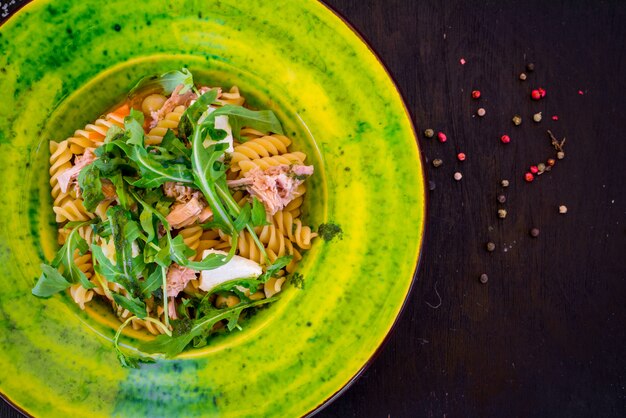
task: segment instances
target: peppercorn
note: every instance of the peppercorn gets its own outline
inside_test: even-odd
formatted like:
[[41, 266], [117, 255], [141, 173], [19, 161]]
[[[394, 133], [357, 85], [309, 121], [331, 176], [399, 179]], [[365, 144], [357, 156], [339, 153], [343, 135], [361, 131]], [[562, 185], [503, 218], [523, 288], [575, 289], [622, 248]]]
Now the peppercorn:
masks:
[[481, 117], [485, 116], [486, 112], [487, 111], [483, 108], [479, 108], [477, 111], [477, 115], [480, 117]]
[[501, 183], [502, 187], [508, 187], [509, 185], [509, 181], [505, 179], [501, 181]]
[[533, 72], [535, 68], [535, 67], [534, 63], [528, 63], [526, 66], [527, 71], [529, 72]]
[[525, 180], [528, 182], [532, 182], [534, 179], [534, 175], [532, 173], [528, 172], [525, 175]]
[[545, 97], [546, 95], [546, 90], [540, 87], [537, 89], [539, 93], [541, 98]]
[[500, 139], [502, 143], [507, 144], [510, 142], [510, 138], [509, 136], [505, 134], [506, 135], [502, 135]]
[[461, 153], [463, 152], [457, 154], [457, 157], [459, 161], [465, 161], [466, 157], [465, 153]]
[[534, 174], [538, 173], [539, 170], [537, 166], [533, 165], [534, 166], [530, 166], [530, 169], [529, 167], [531, 173]]
[[519, 79], [523, 81], [525, 81], [527, 79], [527, 75], [525, 73], [521, 73], [519, 76]]
[[438, 139], [441, 143], [443, 143], [447, 141], [447, 136], [442, 132], [437, 133]]
[[539, 91], [540, 90], [534, 89], [536, 90], [532, 90], [531, 94], [531, 98], [534, 100], [540, 100], [542, 96], [541, 95]]
[[500, 209], [496, 212], [498, 213], [498, 217], [502, 219], [506, 218], [507, 214], [507, 211], [504, 209]]
[[560, 160], [564, 159], [565, 155], [566, 154], [562, 151], [559, 151], [557, 154], [557, 158]]
[[460, 181], [462, 178], [462, 174], [459, 172], [455, 172], [454, 174], [454, 178], [456, 181]]
[[540, 230], [537, 228], [532, 228], [531, 230], [530, 228], [529, 234], [534, 238], [538, 237], [540, 233]]
[[436, 187], [436, 185], [434, 181], [430, 180], [429, 181], [429, 189], [430, 191], [434, 191]]
[[565, 205], [561, 205], [560, 207], [559, 205], [559, 213], [562, 214], [566, 214], [568, 210], [568, 209]]
[[490, 242], [487, 243], [486, 248], [488, 252], [493, 252], [496, 248], [496, 247], [495, 243], [494, 243], [490, 241]]
[[552, 120], [556, 121], [560, 120], [559, 119], [558, 115], [553, 115], [552, 118]]
[[548, 158], [547, 163], [550, 166], [554, 166], [555, 164], [555, 160], [553, 159], [549, 159]]
[[480, 281], [480, 283], [485, 284], [488, 282], [488, 275], [484, 273], [482, 274], [481, 274], [479, 279]]
[[522, 121], [522, 120], [521, 116], [518, 115], [514, 115], [514, 117], [512, 119], [513, 124], [517, 126], [521, 125]]
[[429, 128], [430, 129], [426, 129], [424, 132], [425, 137], [430, 138], [432, 138], [434, 135], [434, 130]]
[[539, 123], [542, 119], [542, 114], [543, 113], [539, 112], [535, 114], [534, 113], [533, 118], [534, 122]]
[[444, 162], [440, 159], [434, 159], [432, 162], [432, 163], [435, 168], [440, 167], [443, 163]]
[[543, 163], [539, 163], [537, 166], [539, 173], [540, 174], [542, 174], [546, 169], [546, 165]]
[[481, 92], [478, 90], [474, 90], [473, 92], [472, 90], [471, 97], [474, 99], [479, 99], [481, 95]]
[[499, 203], [505, 203], [506, 201], [506, 196], [504, 195], [498, 195], [497, 199]]

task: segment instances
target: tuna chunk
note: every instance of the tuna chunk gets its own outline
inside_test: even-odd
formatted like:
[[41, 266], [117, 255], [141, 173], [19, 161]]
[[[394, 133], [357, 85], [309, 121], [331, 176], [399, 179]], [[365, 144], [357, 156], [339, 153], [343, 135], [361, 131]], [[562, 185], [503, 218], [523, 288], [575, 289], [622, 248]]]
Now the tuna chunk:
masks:
[[189, 201], [194, 195], [194, 193], [197, 194], [197, 191], [189, 187], [176, 182], [164, 182], [163, 188], [165, 196], [174, 199], [178, 202], [185, 203]]
[[182, 84], [176, 87], [169, 98], [165, 102], [159, 110], [151, 112], [151, 116], [152, 120], [150, 124], [150, 129], [156, 127], [159, 121], [163, 119], [164, 117], [178, 106], [181, 105], [188, 106], [191, 102], [193, 100], [197, 99], [197, 95], [191, 91], [191, 90], [183, 94], [179, 94], [180, 90], [185, 86]]
[[166, 277], [166, 288], [168, 297], [176, 297], [186, 286], [190, 281], [196, 278], [196, 272], [188, 268], [182, 267], [175, 263], [173, 263], [168, 269]]
[[195, 196], [186, 203], [175, 203], [173, 206], [171, 211], [166, 218], [171, 227], [177, 229], [186, 226], [188, 226], [196, 222], [199, 216], [205, 208], [205, 205]]
[[66, 193], [71, 183], [76, 180], [81, 170], [86, 166], [92, 163], [96, 158], [96, 157], [91, 148], [86, 148], [85, 153], [81, 156], [76, 157], [74, 166], [63, 172], [57, 177], [60, 188], [63, 193]]
[[268, 213], [272, 215], [286, 206], [297, 196], [297, 189], [305, 180], [309, 176], [313, 174], [314, 166], [294, 165], [290, 166], [286, 165], [281, 165], [268, 168], [264, 171], [258, 168], [248, 171], [242, 179], [228, 181], [229, 187], [235, 188], [244, 186], [251, 195], [257, 197], [265, 206]]

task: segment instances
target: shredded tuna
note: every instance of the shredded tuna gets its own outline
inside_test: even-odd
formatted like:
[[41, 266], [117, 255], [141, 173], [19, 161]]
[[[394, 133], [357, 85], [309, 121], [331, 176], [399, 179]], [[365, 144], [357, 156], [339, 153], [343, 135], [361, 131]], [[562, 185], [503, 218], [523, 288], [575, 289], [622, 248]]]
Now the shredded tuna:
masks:
[[303, 183], [307, 176], [313, 175], [314, 166], [292, 165], [293, 166], [284, 165], [280, 165], [267, 168], [265, 171], [258, 168], [248, 171], [242, 179], [228, 181], [229, 187], [235, 188], [245, 186], [248, 192], [263, 202], [268, 213], [272, 215], [286, 206], [297, 196], [297, 188]]
[[178, 319], [177, 313], [176, 310], [175, 298], [171, 297], [173, 298], [169, 298], [168, 305], [168, 314], [171, 320], [172, 319]]
[[74, 166], [65, 171], [60, 174], [57, 178], [60, 188], [63, 193], [67, 192], [71, 183], [76, 180], [81, 170], [86, 166], [92, 163], [96, 158], [96, 157], [91, 148], [86, 148], [85, 153], [81, 156], [77, 156], [75, 162]]
[[165, 196], [174, 199], [178, 202], [185, 203], [191, 200], [191, 199], [197, 191], [189, 187], [176, 182], [164, 182], [163, 188]]
[[206, 206], [195, 196], [186, 203], [175, 203], [173, 206], [171, 211], [166, 218], [171, 227], [176, 229], [193, 224], [198, 218], [198, 217]]
[[151, 118], [150, 129], [156, 127], [159, 121], [161, 121], [164, 117], [178, 106], [183, 105], [188, 106], [192, 100], [197, 99], [197, 95], [191, 91], [191, 90], [183, 94], [179, 94], [180, 90], [185, 86], [183, 84], [179, 84], [174, 90], [169, 98], [165, 101], [163, 105], [159, 110], [151, 112]]
[[207, 205], [201, 212], [198, 216], [198, 220], [200, 223], [204, 223], [206, 222], [212, 217], [213, 213], [209, 206]]
[[166, 277], [166, 285], [167, 295], [173, 298], [177, 296], [185, 287], [190, 281], [196, 278], [196, 272], [188, 268], [182, 267], [175, 263], [169, 266]]

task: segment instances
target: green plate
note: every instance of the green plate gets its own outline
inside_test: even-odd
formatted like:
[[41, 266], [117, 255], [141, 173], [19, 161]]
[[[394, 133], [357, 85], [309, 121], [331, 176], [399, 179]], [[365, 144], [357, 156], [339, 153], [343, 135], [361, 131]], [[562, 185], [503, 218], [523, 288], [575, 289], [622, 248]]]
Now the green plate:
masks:
[[[85, 416], [237, 416], [299, 416], [314, 410], [333, 396], [363, 368], [386, 338], [409, 292], [421, 244], [424, 222], [425, 202], [422, 166], [411, 121], [399, 94], [381, 63], [349, 26], [325, 6], [314, 1], [210, 0], [161, 1], [37, 0], [24, 7], [0, 28], [0, 164], [2, 168], [0, 236], [0, 393], [30, 415], [52, 417]], [[133, 370], [120, 368], [111, 345], [113, 317], [81, 311], [66, 295], [40, 300], [30, 294], [42, 261], [51, 258], [57, 244], [48, 180], [48, 140], [62, 140], [121, 100], [133, 82], [143, 75], [168, 71], [186, 65], [204, 82], [227, 87], [238, 85], [252, 104], [276, 111], [297, 149], [307, 152], [317, 171], [310, 184], [305, 210], [312, 226], [331, 221], [343, 227], [343, 237], [329, 242], [317, 240], [298, 268], [305, 278], [304, 290], [288, 286], [279, 302], [250, 319], [242, 332], [215, 338], [209, 348]], [[127, 335], [123, 343], [131, 345], [138, 335]]]

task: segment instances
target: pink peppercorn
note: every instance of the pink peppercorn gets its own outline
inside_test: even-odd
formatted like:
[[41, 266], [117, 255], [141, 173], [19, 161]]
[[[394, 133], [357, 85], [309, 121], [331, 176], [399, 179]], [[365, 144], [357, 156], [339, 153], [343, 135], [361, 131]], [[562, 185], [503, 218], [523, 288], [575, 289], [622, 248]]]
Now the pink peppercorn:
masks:
[[553, 115], [552, 118], [552, 120], [557, 121], [559, 120], [559, 117], [557, 115]]
[[479, 99], [481, 95], [481, 92], [478, 90], [474, 90], [473, 92], [472, 90], [471, 97], [474, 99]]
[[457, 157], [459, 161], [465, 161], [466, 157], [465, 153], [461, 153], [463, 152], [457, 154]]
[[542, 97], [540, 92], [538, 91], [540, 90], [533, 90], [531, 93], [531, 98], [534, 100], [540, 100], [541, 98]]
[[537, 172], [539, 171], [537, 166], [535, 165], [531, 166], [530, 167], [530, 172], [533, 174], [539, 173]]
[[438, 139], [441, 143], [443, 143], [447, 141], [447, 136], [442, 132], [437, 133]]
[[546, 95], [546, 90], [540, 87], [537, 89], [539, 93], [541, 98], [545, 97]]
[[526, 182], [532, 182], [534, 179], [534, 175], [532, 173], [528, 172], [525, 174], [525, 178]]
[[509, 136], [505, 134], [506, 135], [502, 135], [500, 139], [502, 143], [507, 144], [509, 143], [511, 139], [510, 138]]

